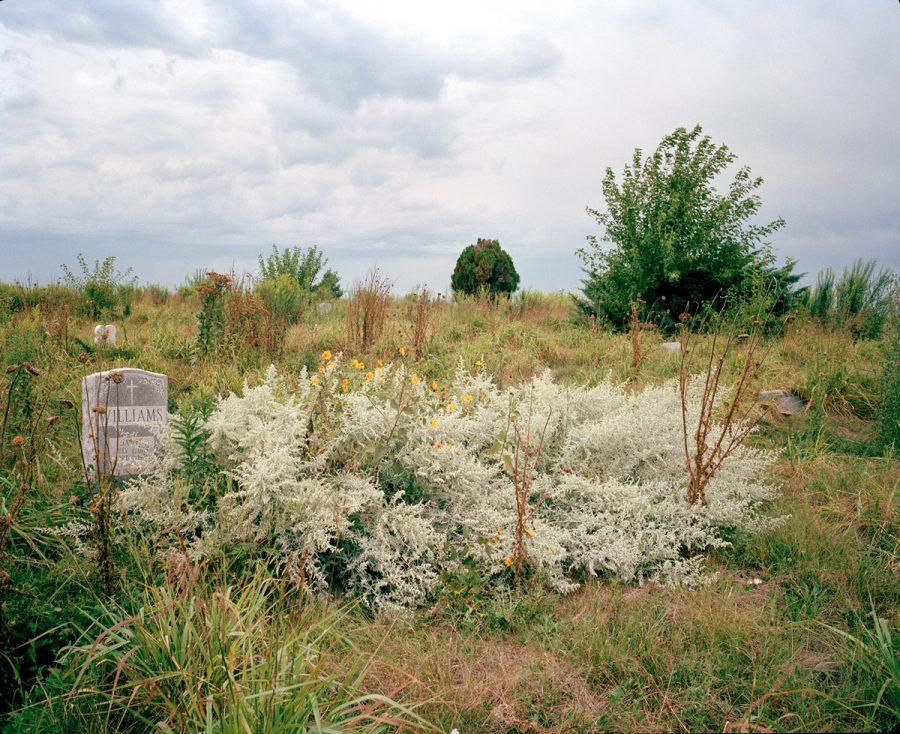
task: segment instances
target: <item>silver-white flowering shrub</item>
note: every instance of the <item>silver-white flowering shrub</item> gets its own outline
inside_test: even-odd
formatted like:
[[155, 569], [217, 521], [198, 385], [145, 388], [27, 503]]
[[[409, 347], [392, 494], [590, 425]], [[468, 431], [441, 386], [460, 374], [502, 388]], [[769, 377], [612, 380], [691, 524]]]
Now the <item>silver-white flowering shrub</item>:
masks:
[[474, 558], [486, 576], [510, 573], [518, 519], [512, 475], [526, 439], [531, 458], [523, 539], [526, 561], [560, 591], [570, 591], [584, 573], [609, 575], [628, 582], [697, 583], [704, 581], [703, 553], [722, 544], [726, 529], [764, 524], [757, 509], [774, 492], [762, 477], [773, 456], [743, 445], [729, 458], [707, 488], [707, 505], [687, 503], [681, 404], [676, 383], [631, 392], [607, 381], [593, 387], [558, 385], [549, 372], [527, 383], [501, 390], [483, 371], [459, 368], [450, 385], [437, 385], [399, 364], [368, 370], [361, 362], [344, 363], [327, 355], [318, 372], [278, 376], [272, 366], [261, 383], [222, 399], [206, 423], [209, 444], [230, 482], [210, 510], [191, 508], [177, 482], [178, 451], [172, 446], [155, 475], [135, 482], [124, 494], [125, 507], [141, 522], [163, 528], [196, 556], [237, 542], [267, 545], [285, 567], [319, 589], [338, 582], [378, 608], [407, 609], [426, 598], [442, 573], [464, 556]]

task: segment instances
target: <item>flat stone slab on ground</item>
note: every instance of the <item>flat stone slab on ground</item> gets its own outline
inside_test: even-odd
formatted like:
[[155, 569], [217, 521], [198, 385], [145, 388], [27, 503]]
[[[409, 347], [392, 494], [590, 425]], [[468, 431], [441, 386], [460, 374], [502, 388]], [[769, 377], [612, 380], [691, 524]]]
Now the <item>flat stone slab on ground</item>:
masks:
[[778, 411], [783, 415], [795, 415], [806, 409], [806, 403], [802, 399], [787, 390], [781, 389], [774, 390], [763, 390], [758, 392], [758, 401], [761, 403], [773, 403]]
[[98, 467], [105, 472], [121, 475], [146, 473], [152, 470], [160, 432], [168, 423], [168, 376], [134, 368], [118, 368], [85, 376], [82, 382], [82, 439], [84, 460], [88, 467]]

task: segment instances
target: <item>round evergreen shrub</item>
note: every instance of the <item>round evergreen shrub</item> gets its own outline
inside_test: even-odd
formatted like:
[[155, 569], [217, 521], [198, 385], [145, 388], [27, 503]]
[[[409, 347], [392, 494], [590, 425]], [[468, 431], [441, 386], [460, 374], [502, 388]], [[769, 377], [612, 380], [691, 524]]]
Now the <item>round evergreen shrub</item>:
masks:
[[465, 248], [458, 258], [451, 280], [451, 285], [454, 292], [467, 294], [486, 293], [493, 298], [500, 294], [509, 295], [517, 289], [519, 282], [519, 276], [508, 253], [501, 248], [498, 241], [479, 238], [476, 243]]

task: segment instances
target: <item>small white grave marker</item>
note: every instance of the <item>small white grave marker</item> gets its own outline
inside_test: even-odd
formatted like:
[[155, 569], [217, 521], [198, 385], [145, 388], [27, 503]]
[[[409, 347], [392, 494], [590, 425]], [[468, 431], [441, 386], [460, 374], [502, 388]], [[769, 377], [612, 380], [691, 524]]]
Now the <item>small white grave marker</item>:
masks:
[[103, 344], [113, 346], [116, 344], [116, 340], [117, 330], [115, 325], [98, 325], [95, 326], [93, 336], [93, 343], [96, 345]]
[[103, 472], [117, 475], [140, 474], [151, 470], [160, 433], [168, 423], [168, 379], [165, 375], [132, 368], [119, 368], [86, 376], [82, 382], [82, 439], [84, 460], [87, 466], [98, 468]]
[[681, 346], [680, 342], [676, 341], [670, 342], [665, 342], [660, 345], [665, 350], [672, 353], [677, 353], [681, 351]]

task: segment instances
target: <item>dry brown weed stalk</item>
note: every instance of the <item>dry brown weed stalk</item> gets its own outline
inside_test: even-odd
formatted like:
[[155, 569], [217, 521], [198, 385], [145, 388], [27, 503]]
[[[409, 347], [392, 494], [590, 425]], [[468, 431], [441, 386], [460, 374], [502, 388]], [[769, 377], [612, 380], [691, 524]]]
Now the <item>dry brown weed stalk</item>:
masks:
[[[680, 331], [679, 390], [681, 404], [685, 463], [688, 476], [687, 501], [692, 505], [698, 502], [707, 503], [706, 489], [725, 461], [743, 442], [756, 425], [757, 402], [755, 396], [759, 369], [770, 349], [763, 344], [762, 318], [756, 318], [750, 331], [740, 334], [735, 323], [728, 323], [722, 313], [713, 317], [712, 340], [703, 375], [703, 389], [700, 397], [699, 412], [696, 425], [689, 425], [690, 401], [689, 389], [693, 372], [691, 361], [697, 354], [697, 336], [687, 328], [689, 314], [682, 314]], [[726, 390], [723, 380], [727, 360], [736, 350], [740, 350], [738, 379], [730, 391]]]
[[632, 303], [629, 315], [629, 332], [631, 348], [631, 366], [633, 370], [637, 371], [648, 353], [650, 347], [646, 345], [644, 337], [652, 328], [652, 324], [640, 316], [643, 302], [639, 295]]
[[526, 545], [525, 537], [532, 534], [531, 525], [536, 511], [546, 497], [542, 496], [535, 500], [531, 499], [536, 459], [540, 451], [551, 415], [549, 414], [536, 438], [533, 423], [533, 406], [534, 398], [532, 389], [525, 425], [521, 427], [515, 417], [511, 406], [507, 425], [512, 428], [514, 439], [512, 455], [505, 455], [504, 462], [510, 479], [513, 485], [516, 510], [516, 521], [512, 554], [508, 560], [514, 571], [517, 579], [521, 578], [523, 571], [531, 562]]
[[381, 336], [385, 325], [392, 282], [375, 267], [362, 282], [356, 282], [349, 297], [347, 307], [347, 337], [350, 346], [364, 353], [368, 353]]
[[[93, 524], [93, 538], [97, 552], [98, 573], [101, 589], [106, 596], [111, 596], [115, 585], [115, 567], [113, 555], [113, 515], [116, 486], [115, 478], [119, 455], [119, 427], [118, 422], [119, 386], [124, 380], [124, 375], [116, 370], [100, 375], [95, 382], [93, 401], [86, 383], [84, 389], [83, 399], [89, 415], [89, 426], [88, 435], [82, 439], [76, 412], [75, 424], [82, 456], [82, 466], [86, 484], [93, 489], [93, 498], [89, 506]], [[94, 463], [90, 467], [85, 459], [83, 439], [90, 441]], [[116, 420], [113, 426], [114, 440], [110, 441], [110, 397], [114, 393], [113, 409]]]
[[427, 289], [423, 289], [414, 295], [410, 304], [409, 315], [412, 326], [410, 342], [414, 356], [417, 360], [422, 357], [431, 338], [432, 330], [430, 319], [436, 303]]

